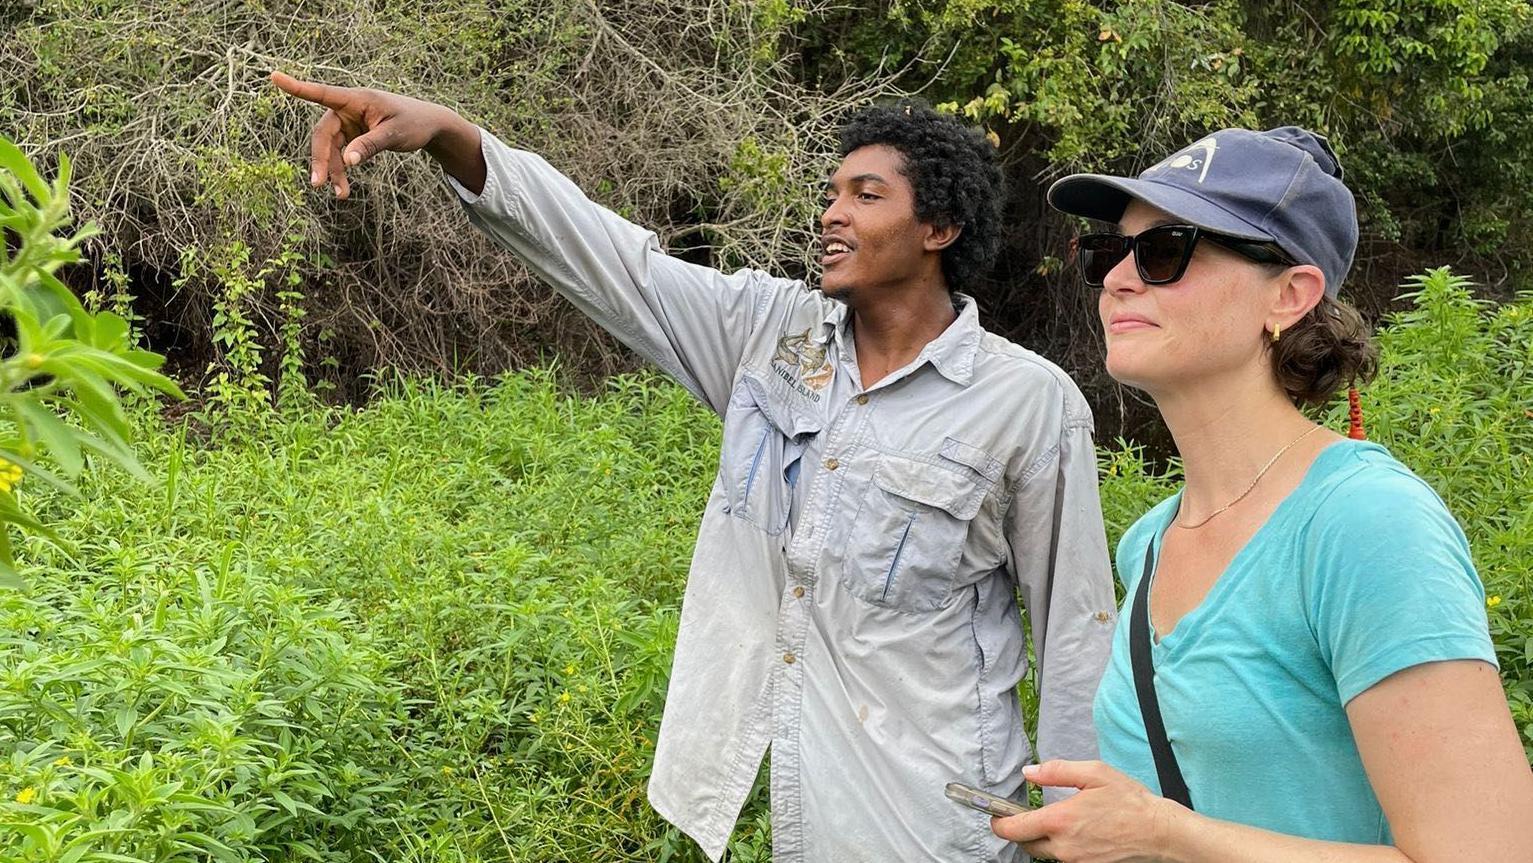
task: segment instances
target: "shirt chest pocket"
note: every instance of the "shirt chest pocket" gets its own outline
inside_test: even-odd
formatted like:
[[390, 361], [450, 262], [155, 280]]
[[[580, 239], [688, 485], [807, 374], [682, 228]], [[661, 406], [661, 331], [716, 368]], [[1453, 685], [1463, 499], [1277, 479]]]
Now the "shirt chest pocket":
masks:
[[807, 441], [820, 430], [821, 421], [813, 415], [771, 398], [763, 381], [747, 373], [736, 385], [724, 417], [724, 430], [720, 453], [720, 480], [723, 486], [726, 512], [750, 523], [771, 535], [778, 535], [787, 527], [793, 489], [787, 480], [787, 471], [801, 456]]
[[850, 530], [840, 577], [844, 585], [851, 593], [872, 604], [906, 611], [929, 611], [945, 605], [950, 597], [972, 523], [1000, 474], [1001, 463], [979, 450], [948, 437], [937, 459], [926, 460], [890, 453], [880, 454]]

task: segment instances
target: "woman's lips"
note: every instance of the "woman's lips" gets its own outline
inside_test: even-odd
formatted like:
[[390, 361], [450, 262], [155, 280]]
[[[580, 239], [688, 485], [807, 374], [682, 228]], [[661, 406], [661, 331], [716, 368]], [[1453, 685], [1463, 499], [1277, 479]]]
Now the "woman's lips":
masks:
[[1108, 326], [1108, 332], [1114, 334], [1124, 333], [1148, 329], [1158, 328], [1158, 326], [1142, 318], [1124, 316], [1112, 318]]

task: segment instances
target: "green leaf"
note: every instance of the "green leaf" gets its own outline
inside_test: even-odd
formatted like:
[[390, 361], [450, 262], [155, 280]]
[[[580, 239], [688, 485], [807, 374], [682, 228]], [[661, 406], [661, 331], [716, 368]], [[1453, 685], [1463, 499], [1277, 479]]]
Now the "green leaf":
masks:
[[14, 407], [21, 416], [32, 434], [58, 463], [66, 475], [72, 477], [77, 476], [84, 465], [81, 453], [81, 432], [67, 425], [48, 407], [31, 400], [22, 399], [15, 402]]
[[126, 737], [137, 721], [138, 717], [136, 709], [130, 705], [126, 705], [119, 708], [114, 715], [115, 726], [121, 736]]
[[[9, 539], [2, 540], [4, 548], [0, 550], [0, 590], [13, 590], [18, 591], [25, 590], [26, 586], [25, 580], [13, 566], [9, 549]], [[3, 536], [3, 528], [0, 528], [0, 536]]]
[[0, 136], [0, 168], [8, 171], [22, 182], [40, 206], [50, 201], [53, 197], [49, 186], [45, 183], [19, 148], [4, 136]]

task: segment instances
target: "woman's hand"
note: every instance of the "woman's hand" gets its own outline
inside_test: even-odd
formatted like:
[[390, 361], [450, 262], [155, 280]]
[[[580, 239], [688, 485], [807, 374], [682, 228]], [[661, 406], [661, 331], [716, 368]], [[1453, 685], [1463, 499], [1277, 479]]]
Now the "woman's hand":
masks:
[[1078, 793], [1064, 800], [1021, 815], [993, 819], [992, 829], [998, 836], [1019, 843], [1032, 857], [1057, 859], [1063, 863], [1156, 863], [1169, 859], [1163, 854], [1170, 834], [1182, 816], [1191, 814], [1188, 809], [1154, 794], [1144, 786], [1104, 763], [1054, 760], [1023, 768], [1025, 779], [1037, 785], [1080, 788]]

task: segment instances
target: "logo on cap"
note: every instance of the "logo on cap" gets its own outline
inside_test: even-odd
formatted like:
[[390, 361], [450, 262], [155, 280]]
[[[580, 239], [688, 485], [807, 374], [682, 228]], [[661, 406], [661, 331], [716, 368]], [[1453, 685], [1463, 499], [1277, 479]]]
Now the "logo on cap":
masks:
[[1206, 177], [1218, 146], [1215, 137], [1210, 136], [1196, 142], [1148, 169], [1143, 173], [1147, 175], [1165, 169], [1179, 169], [1200, 172], [1197, 182], [1201, 184]]

